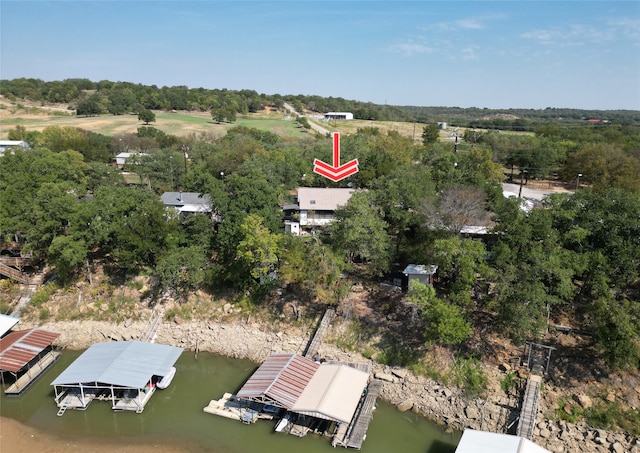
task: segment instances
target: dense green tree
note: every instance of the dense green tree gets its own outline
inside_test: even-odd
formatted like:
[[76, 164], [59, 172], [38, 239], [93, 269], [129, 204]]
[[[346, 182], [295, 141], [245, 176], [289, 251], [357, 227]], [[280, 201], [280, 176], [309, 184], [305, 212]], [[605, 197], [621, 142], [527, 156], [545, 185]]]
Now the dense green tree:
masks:
[[377, 179], [373, 184], [372, 191], [376, 205], [382, 209], [384, 219], [389, 226], [388, 232], [391, 237], [395, 237], [396, 255], [402, 243], [410, 232], [424, 223], [423, 217], [420, 208], [424, 199], [435, 196], [434, 185], [427, 170], [421, 166], [410, 165], [399, 167], [390, 174]]
[[458, 306], [450, 304], [436, 297], [435, 290], [430, 286], [414, 281], [410, 286], [407, 299], [421, 310], [423, 317], [427, 323], [424, 335], [425, 340], [429, 343], [438, 343], [446, 345], [456, 345], [468, 338], [472, 331], [472, 325], [465, 319], [464, 315]]
[[262, 223], [262, 218], [256, 215], [248, 214], [244, 219], [240, 227], [241, 238], [237, 248], [237, 258], [248, 275], [250, 275], [256, 282], [265, 283], [269, 279], [271, 274], [275, 271], [280, 250], [280, 236], [269, 231]]
[[93, 94], [88, 96], [87, 96], [78, 102], [76, 113], [79, 116], [83, 115], [86, 116], [94, 116], [102, 113], [101, 97], [97, 94]]
[[336, 303], [341, 297], [340, 276], [343, 264], [328, 247], [323, 244], [316, 238], [312, 238], [289, 235], [285, 235], [282, 239], [282, 248], [278, 271], [278, 280], [289, 290], [301, 299], [323, 303]]
[[38, 137], [40, 133], [39, 131], [27, 131], [26, 127], [22, 125], [16, 125], [14, 129], [9, 130], [7, 136], [8, 140], [25, 141], [31, 145], [31, 146], [35, 146], [36, 143], [38, 143]]
[[125, 268], [138, 268], [144, 266], [154, 265], [156, 261], [163, 253], [167, 245], [167, 238], [170, 232], [171, 224], [166, 221], [165, 208], [156, 195], [149, 190], [137, 187], [99, 187], [94, 193], [94, 199], [82, 205], [76, 223], [74, 233], [82, 237], [89, 247], [98, 247], [105, 256], [109, 256], [118, 267]]
[[[187, 247], [179, 247], [170, 251], [159, 259], [154, 271], [158, 277], [159, 286], [164, 290], [168, 290], [172, 292], [181, 300], [186, 301], [191, 293], [198, 289], [202, 285], [205, 280], [205, 273], [208, 263], [207, 255], [203, 247], [194, 245]], [[193, 216], [196, 217], [205, 217], [203, 216]]]
[[445, 284], [450, 301], [467, 308], [472, 302], [472, 292], [478, 285], [478, 278], [486, 278], [490, 276], [490, 269], [486, 261], [487, 250], [482, 242], [469, 239], [462, 239], [457, 236], [435, 240], [433, 247], [433, 254], [434, 264], [438, 265], [438, 280]]
[[373, 275], [381, 275], [389, 269], [391, 256], [391, 246], [389, 237], [387, 233], [388, 224], [382, 219], [380, 210], [374, 203], [372, 193], [361, 191], [353, 194], [346, 205], [338, 208], [335, 213], [336, 220], [330, 228], [334, 245], [345, 253], [349, 262], [353, 263], [357, 258], [367, 264], [368, 271]]
[[78, 269], [82, 268], [89, 252], [85, 242], [81, 239], [73, 237], [69, 235], [62, 235], [54, 238], [48, 249], [48, 263], [54, 265], [56, 275], [60, 278], [63, 284], [68, 283]]
[[45, 149], [27, 150], [17, 149], [11, 153], [6, 153], [0, 160], [0, 234], [4, 236], [19, 233], [29, 241], [28, 245], [36, 256], [43, 256], [53, 238], [64, 230], [74, 208], [76, 197], [85, 193], [86, 179], [85, 172], [86, 166], [80, 154], [75, 152], [53, 153]]
[[422, 141], [424, 146], [430, 145], [439, 141], [440, 128], [439, 128], [438, 124], [428, 124], [423, 127], [422, 137]]
[[595, 189], [606, 189], [612, 187], [622, 188], [627, 190], [640, 191], [640, 178], [636, 175], [640, 174], [640, 158], [634, 157], [624, 152], [616, 144], [600, 143], [591, 143], [582, 146], [574, 152], [570, 152], [559, 174], [563, 180], [578, 183], [578, 174], [580, 174], [579, 180], [583, 183], [592, 184]]
[[138, 121], [142, 121], [146, 124], [157, 121], [156, 120], [156, 116], [154, 112], [150, 110], [141, 110], [138, 114]]

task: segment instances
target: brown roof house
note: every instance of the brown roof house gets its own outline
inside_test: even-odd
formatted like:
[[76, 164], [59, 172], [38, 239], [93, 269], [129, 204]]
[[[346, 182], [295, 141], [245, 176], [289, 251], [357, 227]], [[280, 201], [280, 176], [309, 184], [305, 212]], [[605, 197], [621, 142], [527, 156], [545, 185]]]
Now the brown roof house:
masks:
[[300, 235], [301, 229], [325, 226], [331, 224], [335, 219], [335, 210], [339, 207], [347, 204], [356, 189], [344, 188], [321, 188], [299, 187], [297, 193], [296, 199], [293, 204], [282, 206], [285, 213], [285, 231], [293, 234]]

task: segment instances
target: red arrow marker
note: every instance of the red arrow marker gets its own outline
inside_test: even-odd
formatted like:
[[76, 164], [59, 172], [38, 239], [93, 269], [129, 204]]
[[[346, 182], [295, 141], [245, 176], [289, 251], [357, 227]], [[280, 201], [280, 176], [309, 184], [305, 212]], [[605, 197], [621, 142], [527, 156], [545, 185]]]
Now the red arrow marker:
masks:
[[350, 161], [342, 165], [340, 163], [340, 133], [333, 133], [333, 165], [330, 165], [320, 160], [316, 159], [314, 161], [314, 166], [313, 171], [335, 182], [343, 179], [359, 171], [358, 166], [358, 160], [356, 159]]

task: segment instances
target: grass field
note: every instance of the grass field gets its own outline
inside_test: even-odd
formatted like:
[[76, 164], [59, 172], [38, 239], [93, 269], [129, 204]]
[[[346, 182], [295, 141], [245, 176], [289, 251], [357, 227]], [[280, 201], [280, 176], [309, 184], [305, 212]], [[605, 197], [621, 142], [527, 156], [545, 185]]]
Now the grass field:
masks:
[[[78, 117], [64, 105], [46, 106], [19, 104], [0, 97], [0, 139], [6, 139], [9, 131], [20, 124], [30, 131], [35, 130], [40, 131], [49, 126], [71, 126], [110, 136], [132, 133], [136, 133], [139, 126], [145, 125], [138, 120], [136, 114], [118, 115], [102, 115], [91, 117]], [[211, 116], [208, 112], [172, 112], [156, 111], [156, 122], [149, 125], [169, 134], [180, 136], [205, 134], [220, 137], [225, 135], [227, 129], [236, 126], [243, 126], [271, 131], [281, 136], [296, 138], [312, 137], [314, 133], [303, 128], [294, 120], [286, 119], [283, 112], [271, 111], [239, 116], [235, 122], [218, 124], [212, 121]], [[346, 135], [356, 133], [359, 128], [378, 127], [382, 132], [395, 131], [404, 136], [413, 138], [416, 143], [420, 143], [423, 125], [414, 123], [400, 122], [387, 122], [363, 120], [351, 120], [347, 121], [314, 122], [332, 132], [340, 132]], [[451, 140], [452, 130], [441, 131], [441, 141]]]

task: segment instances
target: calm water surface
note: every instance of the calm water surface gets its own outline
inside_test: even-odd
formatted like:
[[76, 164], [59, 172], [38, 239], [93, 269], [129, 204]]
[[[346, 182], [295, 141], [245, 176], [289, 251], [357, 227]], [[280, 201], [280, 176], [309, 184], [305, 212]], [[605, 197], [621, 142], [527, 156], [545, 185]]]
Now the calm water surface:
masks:
[[[0, 414], [54, 435], [62, 439], [118, 444], [142, 444], [147, 445], [176, 444], [188, 451], [219, 453], [267, 453], [348, 451], [342, 448], [332, 449], [329, 439], [311, 435], [302, 438], [273, 432], [274, 422], [261, 420], [251, 425], [205, 413], [203, 409], [211, 399], [218, 399], [226, 392], [235, 393], [258, 366], [252, 362], [200, 352], [196, 358], [193, 352], [184, 352], [176, 364], [177, 372], [170, 388], [156, 391], [142, 414], [112, 411], [110, 402], [94, 401], [86, 411], [68, 410], [59, 418], [50, 384], [81, 352], [64, 351], [60, 360], [50, 369], [23, 395], [17, 398], [7, 398], [3, 392], [0, 396]], [[366, 453], [453, 453], [459, 440], [460, 434], [446, 434], [440, 427], [412, 413], [402, 413], [379, 400], [362, 449]]]

